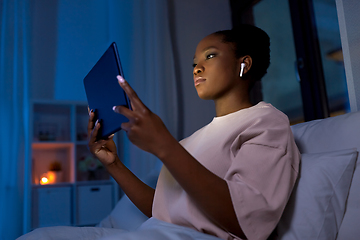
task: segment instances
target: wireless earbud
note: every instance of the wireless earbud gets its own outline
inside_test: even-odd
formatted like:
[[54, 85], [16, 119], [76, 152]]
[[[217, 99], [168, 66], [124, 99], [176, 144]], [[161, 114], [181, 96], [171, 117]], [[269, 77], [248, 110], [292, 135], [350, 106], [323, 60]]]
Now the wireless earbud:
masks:
[[244, 69], [246, 65], [245, 63], [241, 63], [241, 66], [240, 77], [242, 77]]

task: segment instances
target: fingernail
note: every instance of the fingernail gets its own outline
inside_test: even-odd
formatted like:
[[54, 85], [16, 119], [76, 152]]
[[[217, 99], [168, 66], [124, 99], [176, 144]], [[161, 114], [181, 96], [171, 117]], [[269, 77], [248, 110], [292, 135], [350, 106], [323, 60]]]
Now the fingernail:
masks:
[[112, 134], [108, 137], [109, 139], [114, 137], [114, 134]]
[[95, 126], [98, 124], [99, 120], [99, 119], [95, 122]]
[[92, 108], [89, 113], [89, 117], [93, 111]]
[[117, 74], [117, 78], [120, 83], [124, 83], [125, 81], [125, 80], [122, 76], [118, 75]]
[[112, 110], [113, 109], [114, 112], [116, 110], [116, 106], [113, 106]]

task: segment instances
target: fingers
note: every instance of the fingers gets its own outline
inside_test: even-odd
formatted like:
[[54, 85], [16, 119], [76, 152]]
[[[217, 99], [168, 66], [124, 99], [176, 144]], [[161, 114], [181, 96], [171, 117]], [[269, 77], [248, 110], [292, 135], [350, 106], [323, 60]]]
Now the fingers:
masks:
[[89, 145], [91, 152], [97, 154], [100, 149], [110, 140], [114, 137], [114, 134], [113, 134], [108, 137], [108, 139], [103, 139], [97, 140], [96, 138], [98, 134], [101, 125], [98, 119], [94, 125], [94, 127], [89, 135]]
[[132, 119], [136, 118], [136, 114], [131, 110], [123, 106], [114, 106], [113, 109], [114, 112], [118, 113], [123, 115], [131, 121]]
[[89, 113], [89, 117], [88, 124], [87, 128], [88, 138], [90, 138], [91, 133], [95, 125], [94, 121], [95, 115], [94, 111], [92, 110], [90, 110]]
[[130, 132], [129, 131], [131, 128], [132, 126], [133, 125], [128, 122], [125, 122], [121, 124], [121, 128], [126, 132]]
[[97, 140], [97, 136], [99, 132], [100, 126], [100, 124], [99, 119], [95, 122], [94, 126], [89, 135], [89, 144], [95, 143]]
[[129, 98], [132, 106], [133, 110], [135, 110], [138, 108], [146, 108], [146, 106], [145, 106], [137, 95], [136, 93], [128, 83], [122, 76], [118, 75], [117, 78], [120, 85], [123, 89]]
[[87, 129], [88, 133], [89, 144], [91, 144], [95, 142], [100, 128], [100, 124], [99, 119], [95, 122], [94, 123], [95, 118], [95, 114], [93, 110], [91, 110], [89, 114], [89, 118], [88, 125]]
[[111, 140], [112, 139], [103, 139], [101, 140], [100, 140], [96, 142], [94, 142], [93, 146], [92, 144], [92, 149], [91, 149], [92, 151], [95, 155], [98, 154], [107, 143], [107, 142]]

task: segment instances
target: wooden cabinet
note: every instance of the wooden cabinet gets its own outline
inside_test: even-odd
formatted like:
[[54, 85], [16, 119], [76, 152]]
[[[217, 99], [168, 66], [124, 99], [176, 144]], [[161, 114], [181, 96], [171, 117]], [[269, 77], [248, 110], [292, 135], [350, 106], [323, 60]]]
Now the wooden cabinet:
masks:
[[30, 125], [31, 129], [31, 156], [25, 159], [30, 167], [29, 179], [26, 183], [25, 197], [30, 202], [25, 205], [25, 218], [24, 223], [27, 231], [39, 227], [63, 225], [74, 225], [79, 226], [94, 225], [110, 213], [118, 198], [119, 191], [117, 185], [103, 167], [99, 161], [92, 156], [87, 147], [87, 129], [88, 115], [86, 102], [34, 101], [31, 105]]

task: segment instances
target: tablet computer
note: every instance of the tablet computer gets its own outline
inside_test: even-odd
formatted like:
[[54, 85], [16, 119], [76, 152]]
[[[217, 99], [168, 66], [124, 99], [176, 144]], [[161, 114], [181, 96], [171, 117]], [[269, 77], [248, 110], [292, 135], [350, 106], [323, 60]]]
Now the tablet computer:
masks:
[[119, 84], [116, 76], [119, 75], [124, 76], [116, 44], [117, 43], [113, 42], [86, 76], [83, 80], [89, 108], [95, 110], [95, 118], [101, 120], [101, 126], [98, 138], [104, 139], [121, 129], [121, 123], [129, 121], [126, 117], [113, 111], [113, 106], [123, 105], [130, 109], [130, 103], [126, 94]]

